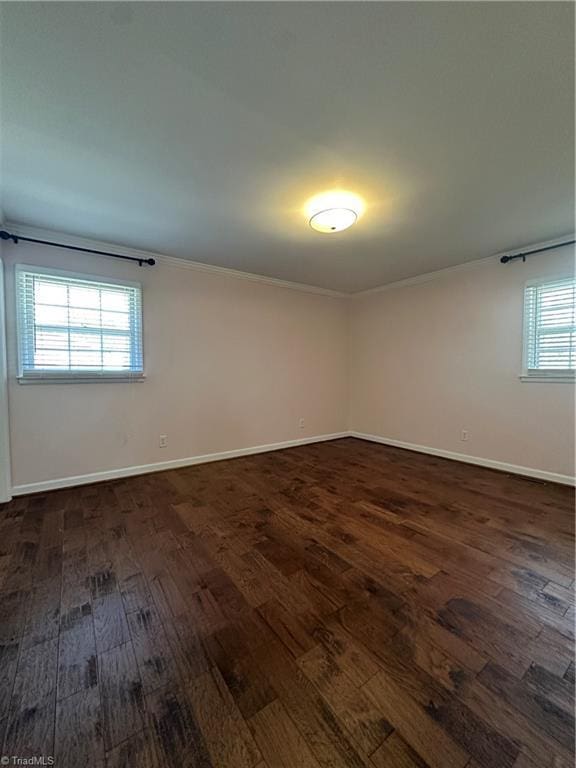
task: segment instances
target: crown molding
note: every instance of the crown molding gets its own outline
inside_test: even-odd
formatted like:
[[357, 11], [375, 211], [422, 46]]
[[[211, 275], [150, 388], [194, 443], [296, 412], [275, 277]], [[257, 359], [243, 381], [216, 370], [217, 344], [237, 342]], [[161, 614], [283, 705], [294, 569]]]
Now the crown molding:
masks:
[[4, 225], [5, 229], [18, 236], [49, 240], [58, 240], [67, 245], [102, 250], [110, 250], [129, 257], [146, 259], [151, 257], [155, 259], [158, 265], [163, 265], [183, 269], [189, 269], [236, 279], [246, 280], [292, 290], [337, 298], [349, 298], [350, 294], [307, 284], [289, 281], [258, 274], [203, 263], [150, 251], [128, 247], [110, 242], [81, 237], [58, 231], [35, 227], [7, 220]]
[[392, 282], [357, 292], [344, 292], [243, 271], [202, 263], [179, 257], [170, 256], [156, 252], [133, 248], [105, 241], [85, 238], [54, 230], [44, 229], [7, 220], [2, 226], [17, 235], [33, 237], [40, 239], [59, 239], [63, 244], [102, 250], [113, 250], [120, 254], [136, 258], [155, 258], [158, 264], [183, 269], [190, 269], [224, 277], [246, 280], [292, 290], [337, 298], [357, 299], [398, 288], [416, 285], [440, 279], [449, 275], [478, 268], [491, 262], [498, 261], [504, 255], [512, 256], [523, 251], [556, 244], [566, 239], [576, 238], [575, 232], [554, 239], [528, 244], [512, 250], [504, 250], [490, 256]]
[[441, 269], [392, 282], [351, 294], [351, 298], [358, 299], [390, 290], [398, 288], [412, 286], [437, 280], [448, 275], [477, 268], [497, 258], [496, 256], [490, 256]]
[[505, 255], [512, 256], [528, 250], [554, 245], [568, 239], [572, 239], [576, 237], [575, 233], [570, 233], [561, 237], [529, 244], [512, 250], [504, 250], [492, 255], [460, 264], [408, 278], [388, 283], [372, 288], [350, 294], [353, 299], [361, 298], [389, 290], [428, 282], [439, 279], [455, 273], [472, 270], [492, 262], [499, 262], [500, 258]]

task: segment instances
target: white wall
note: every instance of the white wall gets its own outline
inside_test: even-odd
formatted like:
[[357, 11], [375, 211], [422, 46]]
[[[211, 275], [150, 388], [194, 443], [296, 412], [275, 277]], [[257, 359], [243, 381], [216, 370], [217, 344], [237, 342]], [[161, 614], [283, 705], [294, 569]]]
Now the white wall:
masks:
[[[340, 432], [346, 429], [347, 377], [347, 300], [203, 271], [160, 261], [155, 268], [142, 268], [110, 259], [22, 243], [5, 245], [10, 421], [13, 487], [74, 476]], [[16, 343], [14, 300], [14, 265], [18, 263], [47, 266], [113, 278], [139, 280], [143, 283], [145, 366], [147, 377], [145, 383], [19, 384], [16, 380]], [[168, 435], [168, 448], [159, 449], [159, 434]], [[298, 429], [299, 418], [305, 418], [305, 429]]]
[[[5, 329], [4, 284], [4, 271], [2, 258], [3, 254], [3, 241], [0, 241], [0, 503], [7, 500], [10, 496], [11, 486], [10, 457], [8, 419], [7, 374], [5, 340], [6, 340]], [[3, 220], [0, 215], [0, 225]]]
[[[567, 248], [504, 267], [496, 260], [475, 263], [416, 284], [392, 286], [380, 292], [348, 299], [322, 295], [199, 270], [177, 261], [161, 261], [151, 269], [41, 246], [4, 244], [6, 286], [12, 482], [18, 492], [37, 483], [336, 433], [349, 429], [383, 438], [564, 475], [574, 475], [574, 385], [521, 382], [523, 288], [527, 279], [568, 274], [573, 270], [573, 255]], [[140, 279], [143, 285], [146, 382], [137, 384], [119, 383], [19, 385], [17, 381], [13, 270], [15, 263], [35, 264], [121, 279]], [[159, 449], [159, 434], [168, 434], [168, 448]], [[469, 442], [460, 441], [461, 429], [469, 430]], [[305, 418], [305, 430], [298, 429], [299, 418]]]
[[[571, 476], [574, 472], [574, 384], [565, 383], [521, 383], [523, 298], [524, 284], [528, 279], [573, 274], [573, 249], [568, 247], [503, 266], [496, 260], [483, 261], [420, 283], [390, 288], [352, 299], [350, 336], [350, 428], [355, 431], [419, 445]], [[460, 441], [461, 429], [469, 430], [469, 442]]]

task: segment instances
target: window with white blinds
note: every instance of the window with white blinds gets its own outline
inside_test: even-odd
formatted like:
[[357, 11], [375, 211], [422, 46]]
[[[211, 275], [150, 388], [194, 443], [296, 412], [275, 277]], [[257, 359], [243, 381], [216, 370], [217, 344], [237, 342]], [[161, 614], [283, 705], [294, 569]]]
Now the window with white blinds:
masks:
[[21, 380], [64, 379], [107, 379], [142, 378], [143, 373], [141, 287], [135, 283], [110, 283], [91, 277], [29, 267], [19, 266], [16, 270], [16, 279], [19, 351], [19, 376]]
[[525, 295], [524, 328], [524, 376], [544, 378], [573, 378], [576, 367], [576, 278], [565, 278], [552, 281], [527, 284]]

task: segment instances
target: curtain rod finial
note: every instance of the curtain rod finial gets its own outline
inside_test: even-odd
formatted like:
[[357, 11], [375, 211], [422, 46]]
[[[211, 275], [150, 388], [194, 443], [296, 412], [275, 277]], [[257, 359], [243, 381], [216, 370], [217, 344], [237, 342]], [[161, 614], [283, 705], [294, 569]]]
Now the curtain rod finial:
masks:
[[19, 242], [18, 241], [18, 237], [4, 230], [0, 230], [0, 239], [3, 240], [11, 240], [15, 243]]

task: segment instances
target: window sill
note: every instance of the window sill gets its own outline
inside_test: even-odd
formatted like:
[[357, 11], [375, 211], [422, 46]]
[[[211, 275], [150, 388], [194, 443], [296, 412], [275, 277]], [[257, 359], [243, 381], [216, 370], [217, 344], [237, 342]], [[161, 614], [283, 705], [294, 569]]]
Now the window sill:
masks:
[[576, 383], [576, 379], [574, 375], [558, 374], [560, 375], [548, 375], [544, 374], [540, 375], [536, 374], [523, 374], [518, 377], [522, 382], [527, 383]]
[[51, 384], [71, 384], [94, 383], [141, 383], [145, 381], [145, 375], [108, 375], [104, 376], [66, 375], [58, 376], [48, 375], [46, 376], [37, 376], [17, 377], [18, 383], [24, 385]]

